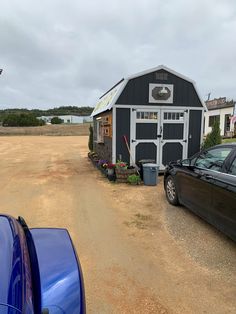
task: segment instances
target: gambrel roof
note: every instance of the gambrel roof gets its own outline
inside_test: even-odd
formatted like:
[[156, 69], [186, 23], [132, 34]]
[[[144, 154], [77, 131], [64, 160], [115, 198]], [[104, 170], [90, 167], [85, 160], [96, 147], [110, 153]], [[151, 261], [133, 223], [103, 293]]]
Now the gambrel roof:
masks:
[[134, 75], [132, 75], [120, 81], [115, 85], [107, 92], [102, 96], [99, 99], [91, 115], [92, 117], [97, 115], [103, 112], [111, 109], [118, 99], [128, 82], [128, 81], [138, 77], [143, 76], [147, 74], [161, 70], [164, 70], [180, 78], [193, 84], [193, 86], [202, 105], [205, 110], [207, 110], [207, 108], [204, 102], [203, 102], [197, 89], [195, 81], [163, 65], [159, 65], [158, 67], [152, 68], [142, 72], [140, 72]]

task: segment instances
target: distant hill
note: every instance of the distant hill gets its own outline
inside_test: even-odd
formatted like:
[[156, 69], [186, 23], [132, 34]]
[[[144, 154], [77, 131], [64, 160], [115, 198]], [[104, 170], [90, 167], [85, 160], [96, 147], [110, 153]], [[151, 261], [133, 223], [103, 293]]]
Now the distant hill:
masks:
[[41, 116], [46, 115], [44, 116], [51, 115], [72, 115], [85, 116], [89, 116], [92, 112], [94, 108], [90, 107], [65, 106], [55, 108], [46, 110], [36, 109], [24, 109], [26, 108], [19, 109], [17, 108], [0, 110], [0, 121], [3, 121], [4, 117], [5, 117], [10, 114], [20, 114], [24, 113], [25, 114], [30, 113], [36, 116]]

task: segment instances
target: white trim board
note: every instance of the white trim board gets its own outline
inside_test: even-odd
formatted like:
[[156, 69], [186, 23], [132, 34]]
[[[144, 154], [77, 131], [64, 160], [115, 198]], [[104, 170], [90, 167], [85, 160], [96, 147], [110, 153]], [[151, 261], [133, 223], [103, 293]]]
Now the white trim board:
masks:
[[112, 163], [116, 163], [116, 108], [114, 107], [112, 111]]
[[154, 111], [159, 109], [170, 110], [201, 110], [201, 111], [205, 109], [201, 107], [195, 107], [179, 106], [167, 105], [163, 106], [157, 105], [149, 105], [151, 106], [143, 105], [145, 106], [139, 105], [123, 105], [117, 104], [113, 106], [115, 107], [113, 108], [128, 108], [136, 110], [140, 110], [141, 111], [144, 109], [150, 110]]

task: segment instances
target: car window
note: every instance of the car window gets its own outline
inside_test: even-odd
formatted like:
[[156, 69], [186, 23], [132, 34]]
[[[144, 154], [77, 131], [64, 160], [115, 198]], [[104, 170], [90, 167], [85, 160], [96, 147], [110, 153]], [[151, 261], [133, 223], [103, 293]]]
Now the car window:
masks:
[[221, 171], [224, 161], [232, 150], [232, 148], [228, 147], [221, 147], [223, 148], [219, 148], [211, 149], [202, 153], [197, 157], [195, 162], [195, 166], [202, 168], [210, 169], [212, 170]]
[[236, 175], [236, 157], [231, 165], [230, 170], [229, 168], [229, 173], [233, 175]]

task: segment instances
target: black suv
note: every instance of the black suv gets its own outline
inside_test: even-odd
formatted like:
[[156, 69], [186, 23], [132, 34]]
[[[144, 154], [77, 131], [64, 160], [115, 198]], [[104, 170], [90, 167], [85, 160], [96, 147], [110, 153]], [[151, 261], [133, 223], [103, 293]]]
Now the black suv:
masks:
[[209, 149], [199, 152], [189, 159], [179, 161], [170, 163], [166, 168], [164, 176], [164, 186], [166, 193], [167, 200], [173, 205], [183, 204], [192, 211], [213, 225], [236, 242], [236, 144], [231, 143], [214, 146]]

